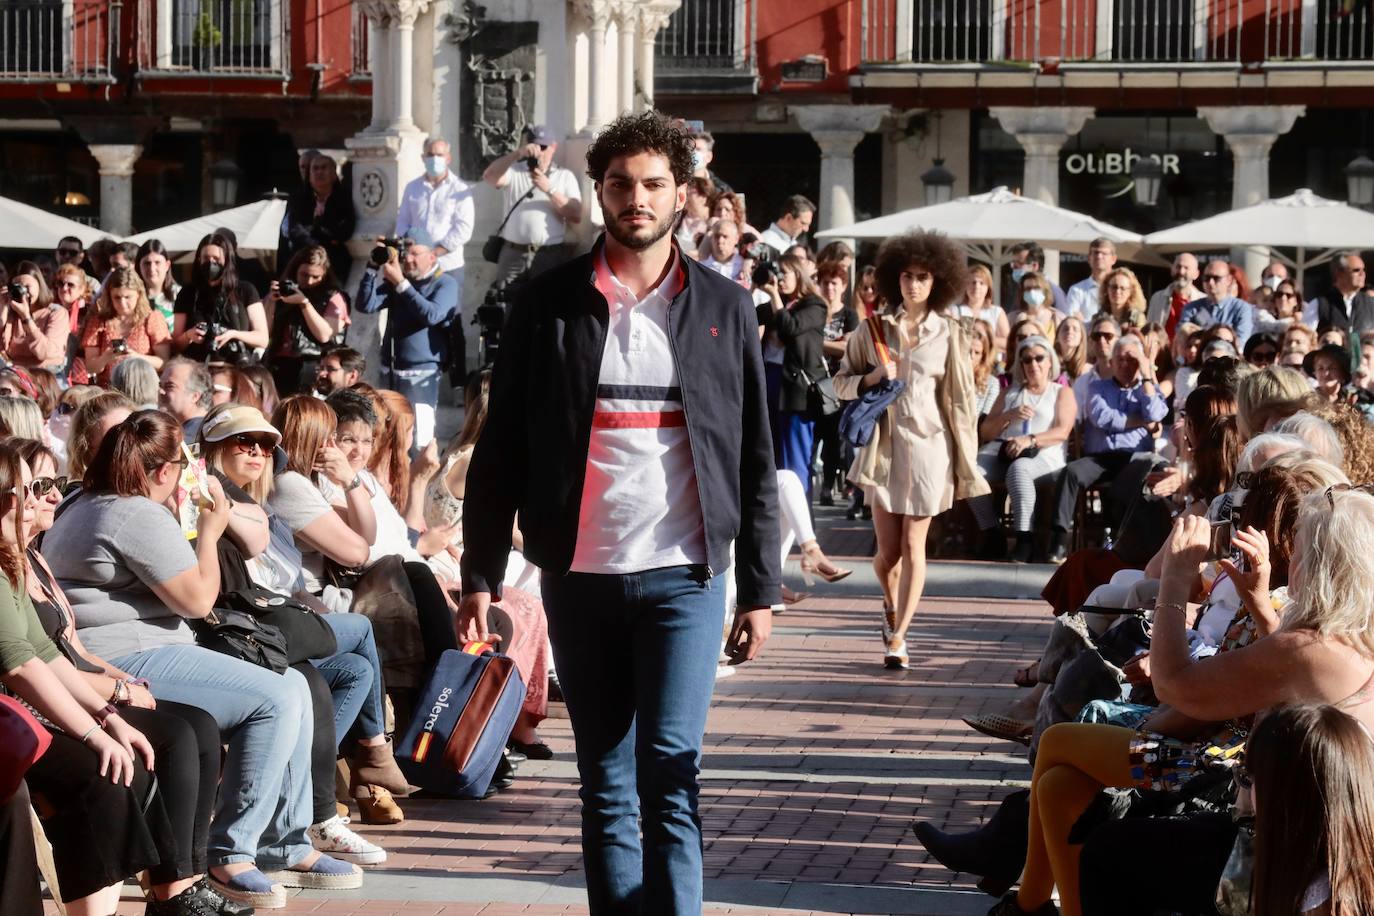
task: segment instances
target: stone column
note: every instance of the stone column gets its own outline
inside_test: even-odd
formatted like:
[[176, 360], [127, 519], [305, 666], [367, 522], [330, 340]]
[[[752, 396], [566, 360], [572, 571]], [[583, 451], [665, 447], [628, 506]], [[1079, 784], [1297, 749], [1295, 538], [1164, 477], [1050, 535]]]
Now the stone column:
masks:
[[866, 133], [877, 131], [889, 108], [881, 105], [807, 105], [789, 107], [800, 126], [811, 135], [821, 150], [819, 210], [815, 228], [824, 229], [855, 223], [853, 150]]
[[574, 0], [573, 11], [585, 21], [588, 40], [587, 54], [588, 58], [588, 114], [584, 132], [593, 135], [607, 122], [606, 94], [604, 89], [606, 66], [606, 35], [612, 10], [609, 0]]
[[[1305, 111], [1304, 105], [1274, 106], [1201, 107], [1197, 110], [1214, 132], [1224, 137], [1234, 157], [1232, 208], [1251, 206], [1269, 198], [1269, 153], [1277, 138], [1290, 130], [1295, 122]], [[1269, 253], [1265, 246], [1236, 247], [1232, 252], [1232, 261], [1241, 265], [1249, 277], [1258, 277], [1268, 263]]]
[[[1065, 142], [1082, 129], [1087, 120], [1093, 116], [1095, 109], [1078, 107], [1045, 107], [1031, 108], [995, 107], [989, 110], [1006, 131], [1015, 137], [1025, 152], [1022, 195], [1055, 206], [1059, 205], [1059, 154]], [[1046, 249], [1044, 269], [1048, 278], [1058, 283], [1059, 271], [1059, 256], [1057, 250]]]
[[134, 165], [143, 150], [140, 144], [89, 144], [89, 150], [97, 161], [100, 178], [100, 222], [103, 231], [115, 236], [129, 235], [132, 231], [132, 181]]
[[640, 7], [638, 23], [638, 52], [635, 81], [637, 87], [635, 110], [647, 110], [654, 108], [654, 63], [656, 36], [666, 26], [670, 17], [680, 4], [680, 0], [651, 0]]
[[367, 132], [379, 132], [385, 130], [390, 120], [389, 92], [390, 40], [387, 17], [372, 3], [365, 8], [368, 21], [370, 63], [372, 76], [371, 117]]
[[618, 43], [617, 70], [617, 115], [634, 110], [635, 51], [638, 16], [637, 4], [633, 2], [622, 2], [615, 9]]
[[386, 4], [392, 14], [392, 40], [388, 63], [388, 75], [393, 82], [392, 108], [387, 129], [394, 132], [408, 132], [416, 129], [413, 119], [413, 88], [414, 26], [416, 19], [428, 9], [429, 0], [389, 0]]

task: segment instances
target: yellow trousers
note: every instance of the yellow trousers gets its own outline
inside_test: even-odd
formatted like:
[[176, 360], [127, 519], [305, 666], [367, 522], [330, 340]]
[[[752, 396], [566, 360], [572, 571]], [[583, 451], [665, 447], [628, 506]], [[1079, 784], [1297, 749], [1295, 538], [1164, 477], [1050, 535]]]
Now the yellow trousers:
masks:
[[1027, 860], [1017, 897], [1019, 906], [1030, 913], [1049, 901], [1056, 885], [1060, 895], [1060, 910], [1063, 916], [1082, 916], [1079, 895], [1079, 861], [1081, 846], [1068, 844], [1069, 832], [1103, 787], [1130, 787], [1129, 746], [1135, 732], [1121, 727], [1096, 724], [1062, 723], [1045, 730], [1039, 744], [1031, 786]]

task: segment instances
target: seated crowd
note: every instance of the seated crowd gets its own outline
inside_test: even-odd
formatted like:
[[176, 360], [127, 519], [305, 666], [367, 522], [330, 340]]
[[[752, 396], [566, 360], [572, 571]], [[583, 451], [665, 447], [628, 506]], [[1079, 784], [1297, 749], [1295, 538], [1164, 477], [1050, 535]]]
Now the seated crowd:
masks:
[[[1009, 795], [980, 830], [956, 835], [919, 822], [915, 833], [938, 862], [981, 879], [980, 888], [1003, 897], [991, 914], [1213, 914], [1226, 894], [1244, 894], [1233, 913], [1369, 913], [1374, 887], [1369, 864], [1374, 849], [1374, 576], [1374, 431], [1365, 413], [1369, 358], [1336, 316], [1356, 325], [1363, 316], [1338, 313], [1339, 295], [1304, 313], [1286, 276], [1266, 285], [1263, 309], [1237, 296], [1248, 288], [1236, 269], [1214, 260], [1202, 272], [1206, 301], [1183, 302], [1197, 263], [1182, 255], [1175, 265], [1177, 300], [1134, 317], [1141, 298], [1124, 288], [1110, 295], [1123, 269], [1104, 275], [1103, 312], [1083, 318], [1055, 314], [1053, 328], [1011, 315], [1012, 378], [982, 419], [980, 465], [990, 480], [1005, 480], [1017, 560], [1032, 556], [1037, 483], [1050, 498], [1048, 550], [1061, 564], [1043, 593], [1057, 616], [1041, 656], [1014, 674], [1024, 698], [997, 712], [964, 719], [974, 730], [1031, 747], [1030, 789]], [[1096, 487], [1104, 526], [1118, 535], [1099, 547], [1069, 544], [1090, 511], [1084, 492]], [[970, 505], [996, 556], [1007, 547], [990, 496]], [[1363, 288], [1362, 264], [1351, 254], [1336, 261], [1337, 291], [1349, 272]], [[1152, 881], [1138, 881], [1142, 861], [1154, 860]], [[1080, 365], [1077, 379], [1060, 373], [1071, 359]], [[1187, 851], [1159, 862], [1161, 850]]]
[[[52, 845], [56, 893], [74, 916], [110, 916], [126, 879], [141, 876], [151, 913], [209, 916], [285, 906], [287, 888], [360, 888], [364, 866], [385, 862], [387, 852], [355, 831], [350, 813], [366, 824], [399, 824], [410, 786], [394, 758], [390, 734], [405, 727], [420, 688], [443, 651], [460, 648], [455, 628], [464, 477], [486, 413], [487, 373], [475, 373], [467, 389], [467, 424], [442, 453], [434, 439], [416, 449], [416, 408], [407, 396], [364, 384], [365, 358], [344, 344], [350, 308], [322, 247], [299, 250], [262, 295], [244, 276], [231, 234], [218, 230], [200, 242], [190, 284], [174, 284], [163, 246], [151, 241], [88, 273], [67, 238], [52, 282], [26, 261], [0, 295], [4, 362], [0, 380], [0, 685], [38, 717], [52, 744], [16, 786], [0, 785], [0, 869], [7, 913], [42, 913], [29, 807]], [[505, 598], [487, 621], [529, 686], [519, 719], [488, 795], [509, 788], [520, 761], [552, 756], [537, 734], [554, 681], [537, 577], [515, 551]], [[217, 633], [218, 608], [294, 608], [282, 662], [252, 660]], [[209, 500], [195, 498], [195, 479], [203, 480]]]

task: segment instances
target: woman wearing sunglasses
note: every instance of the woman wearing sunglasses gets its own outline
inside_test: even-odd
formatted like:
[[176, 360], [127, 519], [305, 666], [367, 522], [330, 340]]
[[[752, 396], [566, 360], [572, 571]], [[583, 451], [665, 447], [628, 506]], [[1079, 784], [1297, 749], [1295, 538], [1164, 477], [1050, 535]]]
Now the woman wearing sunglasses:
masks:
[[[1012, 557], [1016, 562], [1029, 562], [1032, 551], [1032, 528], [1038, 483], [1048, 483], [1065, 464], [1064, 443], [1072, 433], [1077, 405], [1072, 389], [1055, 381], [1061, 370], [1055, 349], [1047, 337], [1033, 336], [1016, 345], [1012, 366], [1013, 385], [1000, 393], [989, 414], [980, 423], [979, 434], [984, 443], [978, 454], [978, 465], [987, 481], [1004, 481], [1011, 501], [1016, 544]], [[969, 500], [984, 540], [982, 556], [991, 560], [1006, 557], [1006, 532], [998, 530], [996, 496], [991, 494]]]
[[[25, 496], [23, 523], [12, 546], [6, 530], [5, 545], [23, 550], [26, 591], [44, 632], [89, 688], [116, 708], [121, 718], [145, 735], [154, 753], [154, 771], [172, 845], [162, 842], [169, 849], [149, 870], [152, 898], [150, 916], [181, 914], [200, 916], [208, 910], [228, 914], [240, 913], [245, 909], [222, 898], [205, 880], [208, 831], [218, 784], [220, 765], [220, 734], [213, 717], [198, 708], [166, 700], [155, 702], [146, 683], [86, 650], [75, 630], [70, 603], [33, 541], [51, 527], [67, 478], [58, 476], [54, 454], [40, 442], [13, 438], [0, 445], [0, 456], [16, 454], [32, 472], [21, 486]], [[73, 849], [61, 850], [58, 861], [79, 872], [82, 863], [120, 861], [120, 850], [105, 846], [94, 856], [89, 846], [108, 843], [110, 834], [82, 832]], [[45, 792], [44, 798], [80, 798], [90, 776], [79, 766], [69, 774], [81, 783], [59, 793]], [[81, 885], [64, 874], [59, 883], [65, 893], [75, 893]], [[114, 908], [103, 903], [91, 910], [103, 914]], [[69, 819], [50, 821], [60, 832]], [[53, 827], [48, 827], [49, 836], [60, 846]]]
[[[300, 554], [288, 524], [274, 515], [264, 515], [268, 540], [261, 550], [243, 551], [249, 575], [257, 585], [297, 600], [321, 612], [336, 638], [337, 650], [333, 656], [293, 665], [311, 682], [316, 732], [312, 743], [313, 815], [310, 837], [316, 847], [335, 856], [364, 865], [385, 862], [385, 851], [349, 830], [334, 806], [334, 769], [341, 745], [348, 747], [351, 783], [357, 798], [372, 798], [362, 788], [376, 785], [384, 792], [407, 793], [410, 787], [393, 760], [391, 745], [384, 733], [383, 682], [379, 657], [369, 617], [347, 613], [332, 613], [305, 589]], [[260, 515], [260, 505], [271, 505], [273, 455], [282, 437], [254, 407], [229, 403], [211, 410], [201, 427], [202, 451], [208, 466], [221, 476], [237, 509], [246, 508]]]
[[208, 617], [220, 592], [219, 541], [231, 523], [231, 506], [216, 478], [208, 481], [211, 503], [200, 511], [196, 540], [190, 542], [167, 504], [177, 490], [185, 463], [180, 424], [169, 414], [148, 409], [134, 413], [105, 434], [84, 480], [82, 493], [65, 506], [44, 538], [43, 554], [70, 602], [83, 644], [133, 677], [148, 679], [153, 697], [200, 707], [214, 717], [228, 749], [208, 843], [209, 874], [216, 890], [230, 900], [270, 909], [286, 905], [284, 885], [340, 888], [361, 886], [357, 868], [314, 851], [306, 832], [310, 824], [311, 701], [305, 678], [289, 668], [284, 675], [197, 645], [190, 621]]

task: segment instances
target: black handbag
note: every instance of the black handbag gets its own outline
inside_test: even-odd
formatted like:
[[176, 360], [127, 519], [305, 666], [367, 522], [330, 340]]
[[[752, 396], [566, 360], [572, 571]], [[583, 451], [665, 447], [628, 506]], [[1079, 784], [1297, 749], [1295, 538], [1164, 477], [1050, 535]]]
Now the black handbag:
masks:
[[337, 653], [337, 639], [332, 629], [321, 614], [291, 598], [277, 594], [259, 586], [254, 586], [250, 589], [223, 595], [222, 600], [231, 611], [243, 613], [254, 617], [260, 624], [277, 629], [284, 638], [285, 652], [289, 664], [327, 658]]
[[496, 230], [483, 244], [482, 253], [484, 260], [494, 264], [499, 262], [504, 242], [500, 234], [516, 209], [526, 200], [532, 197], [535, 189], [531, 187], [529, 191], [518, 199], [508, 211]]
[[797, 371], [807, 386], [807, 412], [810, 419], [814, 421], [836, 413], [841, 409], [842, 403], [834, 389], [833, 380], [828, 374], [814, 380], [803, 368]]
[[240, 611], [215, 607], [207, 617], [198, 622], [197, 642], [202, 646], [274, 671], [283, 674], [289, 665], [285, 635], [278, 628], [259, 620], [253, 615]]
[[1040, 449], [1038, 445], [1032, 445], [1025, 448], [1015, 456], [1010, 455], [1008, 449], [1008, 445], [1011, 440], [1002, 440], [1001, 446], [999, 447], [998, 456], [1001, 461], [1008, 464], [1019, 458], [1035, 458], [1039, 453]]

